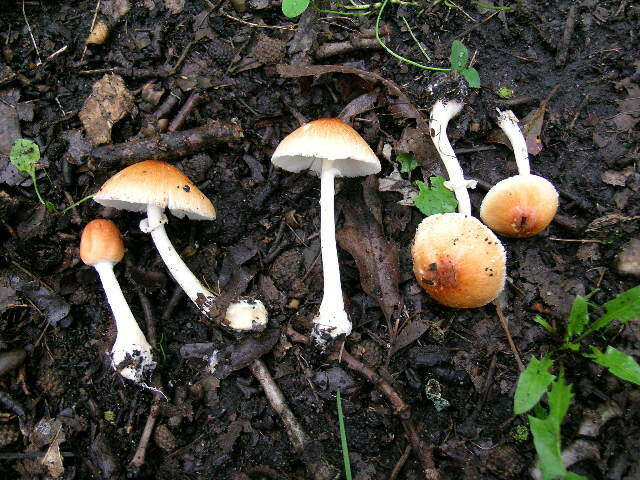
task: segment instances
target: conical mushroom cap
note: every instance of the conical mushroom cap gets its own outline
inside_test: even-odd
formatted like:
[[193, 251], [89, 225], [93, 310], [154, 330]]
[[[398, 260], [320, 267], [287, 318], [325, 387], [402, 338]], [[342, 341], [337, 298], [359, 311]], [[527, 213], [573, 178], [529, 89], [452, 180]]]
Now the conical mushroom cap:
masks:
[[119, 209], [141, 212], [146, 210], [149, 204], [169, 209], [177, 218], [187, 217], [194, 220], [213, 220], [216, 216], [215, 208], [211, 202], [191, 181], [187, 176], [174, 166], [162, 161], [149, 160], [137, 163], [123, 169], [108, 180], [96, 194], [93, 199], [103, 205]]
[[552, 184], [542, 177], [530, 174], [513, 176], [499, 182], [489, 191], [483, 200], [480, 210], [480, 216], [482, 220], [489, 228], [502, 235], [523, 238], [534, 236], [546, 228], [554, 218], [558, 207], [558, 193]]
[[418, 227], [412, 247], [414, 273], [418, 282], [432, 298], [444, 305], [457, 308], [473, 308], [483, 306], [496, 298], [504, 287], [506, 256], [504, 248], [496, 236], [476, 218], [457, 213], [436, 214], [425, 218]]
[[323, 160], [333, 160], [337, 176], [353, 177], [371, 175], [379, 172], [381, 168], [379, 160], [375, 154], [363, 138], [350, 126], [338, 119], [330, 118], [324, 118], [307, 123], [297, 129], [282, 140], [276, 149], [271, 160], [273, 164], [287, 171], [296, 172], [308, 169], [319, 175], [321, 173]]

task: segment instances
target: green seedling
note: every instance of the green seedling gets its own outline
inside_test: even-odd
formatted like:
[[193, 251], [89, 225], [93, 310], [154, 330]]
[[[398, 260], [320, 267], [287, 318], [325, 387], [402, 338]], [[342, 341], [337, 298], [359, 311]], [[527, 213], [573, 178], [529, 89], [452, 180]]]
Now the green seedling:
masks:
[[449, 407], [450, 403], [447, 399], [442, 396], [441, 391], [442, 388], [440, 383], [436, 379], [432, 378], [427, 383], [425, 386], [425, 394], [426, 398], [432, 401], [436, 410], [439, 412]]
[[[389, 54], [403, 62], [421, 69], [440, 72], [458, 71], [472, 88], [480, 88], [481, 83], [478, 71], [468, 65], [469, 57], [467, 48], [458, 40], [453, 40], [450, 57], [450, 68], [445, 68], [426, 65], [407, 58], [393, 51], [382, 39], [380, 33], [380, 23], [384, 10], [389, 3], [398, 5], [413, 6], [421, 6], [420, 2], [400, 0], [385, 0], [381, 2], [365, 4], [350, 0], [348, 5], [339, 0], [337, 10], [320, 9], [310, 0], [282, 0], [282, 13], [289, 18], [294, 18], [302, 14], [310, 5], [318, 12], [329, 14], [346, 15], [367, 16], [377, 12], [375, 24], [375, 38], [382, 48]], [[431, 60], [427, 52], [415, 35], [406, 18], [401, 17], [412, 39], [429, 63]]]
[[89, 195], [66, 208], [60, 211], [56, 207], [53, 203], [44, 200], [41, 195], [37, 184], [36, 171], [36, 166], [40, 159], [40, 150], [38, 145], [33, 141], [25, 139], [19, 139], [14, 142], [9, 155], [11, 163], [21, 172], [26, 173], [31, 177], [35, 192], [41, 204], [45, 206], [49, 212], [60, 213], [64, 213], [94, 196]]
[[510, 89], [505, 87], [500, 87], [496, 92], [496, 93], [500, 98], [504, 99], [508, 99], [512, 98], [514, 94], [513, 90]]
[[[514, 397], [514, 414], [523, 414], [533, 409], [535, 415], [528, 415], [529, 421], [534, 443], [539, 459], [538, 467], [544, 480], [566, 479], [571, 480], [585, 478], [567, 471], [562, 462], [560, 425], [569, 408], [572, 399], [571, 386], [565, 384], [561, 365], [559, 377], [549, 372], [556, 364], [549, 354], [541, 360], [532, 357], [524, 372], [520, 376]], [[604, 352], [591, 345], [588, 352], [581, 352], [583, 340], [592, 333], [606, 329], [615, 320], [623, 324], [640, 317], [640, 286], [636, 286], [620, 294], [600, 307], [589, 300], [595, 292], [585, 296], [577, 296], [572, 305], [561, 349], [566, 351], [579, 353], [583, 356], [608, 369], [610, 373], [626, 381], [640, 385], [640, 366], [634, 358], [609, 345]], [[538, 315], [534, 320], [544, 328], [554, 334], [558, 332], [548, 322]], [[597, 310], [600, 314], [595, 320], [591, 320], [590, 309]], [[547, 409], [542, 405], [546, 393]]]
[[338, 390], [336, 393], [337, 411], [338, 415], [339, 429], [341, 445], [343, 456], [345, 475], [346, 480], [352, 480], [352, 476], [349, 455], [348, 444], [347, 440], [344, 420], [344, 416], [342, 408], [341, 396], [341, 392]]
[[409, 173], [421, 165], [416, 160], [414, 155], [410, 153], [399, 153], [396, 157], [396, 161], [399, 162], [401, 167], [400, 172], [403, 173]]
[[429, 178], [431, 186], [429, 188], [423, 181], [416, 181], [414, 184], [419, 188], [419, 194], [412, 199], [416, 207], [426, 216], [443, 213], [452, 213], [456, 212], [458, 203], [453, 192], [444, 186], [444, 177], [433, 176]]
[[513, 440], [517, 443], [522, 443], [528, 440], [529, 436], [529, 431], [527, 427], [523, 425], [516, 425], [509, 433], [509, 434]]
[[103, 415], [105, 420], [109, 422], [111, 422], [115, 421], [116, 417], [116, 413], [114, 411], [108, 410], [106, 411], [105, 411]]

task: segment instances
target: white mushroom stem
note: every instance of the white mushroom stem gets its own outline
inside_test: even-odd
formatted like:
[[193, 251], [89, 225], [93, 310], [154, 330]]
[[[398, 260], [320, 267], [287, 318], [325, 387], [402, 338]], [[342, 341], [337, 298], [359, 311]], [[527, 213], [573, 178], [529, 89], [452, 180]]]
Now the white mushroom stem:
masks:
[[101, 261], [93, 265], [98, 273], [104, 289], [116, 323], [117, 333], [116, 339], [112, 349], [112, 364], [116, 370], [121, 363], [125, 362], [124, 367], [118, 370], [123, 377], [139, 383], [143, 378], [144, 370], [151, 370], [156, 366], [152, 357], [151, 348], [133, 315], [126, 301], [113, 271], [113, 263], [109, 261]]
[[[173, 246], [166, 233], [165, 226], [167, 220], [162, 208], [154, 205], [147, 205], [147, 218], [141, 221], [140, 228], [143, 232], [151, 234], [152, 239], [166, 266], [174, 279], [204, 315], [211, 317], [211, 312], [216, 296], [204, 286], [186, 265]], [[266, 309], [260, 300], [253, 300], [252, 302], [242, 301], [230, 304], [222, 324], [236, 331], [263, 330], [267, 323], [267, 313]]]
[[525, 138], [519, 126], [519, 122], [514, 113], [510, 110], [502, 112], [498, 110], [499, 114], [498, 119], [498, 124], [508, 138], [511, 144], [513, 149], [518, 170], [520, 175], [526, 175], [530, 174], [530, 166], [527, 146]]
[[475, 188], [476, 182], [465, 179], [461, 166], [449, 141], [446, 132], [449, 121], [461, 111], [463, 104], [454, 100], [440, 100], [436, 102], [431, 111], [430, 118], [430, 127], [432, 140], [437, 150], [448, 173], [449, 179], [444, 185], [451, 190], [453, 190], [458, 202], [458, 211], [466, 215], [471, 215], [471, 204], [467, 188]]
[[334, 181], [336, 173], [333, 160], [323, 160], [321, 176], [320, 214], [321, 218], [321, 251], [323, 270], [323, 296], [318, 315], [314, 320], [315, 327], [314, 336], [320, 340], [322, 334], [328, 334], [332, 339], [342, 334], [349, 335], [352, 327], [344, 308], [335, 234], [334, 197]]
[[192, 300], [205, 315], [208, 315], [211, 304], [215, 296], [206, 288], [202, 284], [186, 265], [173, 246], [166, 233], [164, 225], [168, 222], [161, 207], [154, 205], [148, 205], [147, 210], [147, 214], [148, 218], [141, 221], [140, 228], [144, 233], [150, 233], [153, 241], [160, 255], [169, 271], [174, 279], [184, 291], [188, 297]]

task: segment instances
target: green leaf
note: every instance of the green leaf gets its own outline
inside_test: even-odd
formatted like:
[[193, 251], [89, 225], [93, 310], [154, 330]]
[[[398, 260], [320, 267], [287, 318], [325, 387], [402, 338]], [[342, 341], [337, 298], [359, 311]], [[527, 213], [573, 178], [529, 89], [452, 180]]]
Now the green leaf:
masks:
[[546, 330], [551, 333], [556, 333], [557, 330], [542, 317], [539, 315], [535, 315], [533, 320], [540, 325]]
[[632, 320], [640, 318], [640, 284], [618, 295], [613, 299], [605, 303], [603, 307], [607, 312], [593, 323], [587, 332], [588, 333], [598, 330], [607, 326], [616, 319], [624, 324]]
[[545, 357], [540, 361], [533, 356], [524, 372], [521, 373], [514, 397], [514, 414], [520, 414], [525, 413], [536, 405], [547, 390], [547, 388], [556, 377], [547, 371], [553, 364], [553, 360]]
[[469, 57], [468, 50], [462, 42], [458, 40], [454, 40], [452, 43], [450, 55], [451, 69], [460, 71], [464, 70], [468, 63]]
[[350, 462], [345, 426], [344, 417], [342, 406], [341, 394], [340, 390], [337, 390], [336, 395], [337, 408], [341, 445], [343, 456], [343, 460], [346, 480], [352, 480], [352, 476]]
[[611, 346], [608, 346], [604, 354], [599, 349], [592, 347], [592, 353], [583, 355], [586, 357], [591, 358], [598, 364], [606, 367], [614, 375], [624, 380], [640, 385], [640, 366], [634, 358], [618, 350]]
[[282, 5], [282, 11], [285, 16], [289, 18], [293, 18], [300, 15], [307, 9], [309, 4], [309, 0], [283, 0]]
[[570, 339], [577, 335], [581, 335], [589, 322], [589, 306], [592, 305], [588, 300], [597, 291], [594, 291], [585, 297], [578, 295], [574, 300], [569, 315], [567, 329], [564, 340], [567, 344]]
[[415, 184], [419, 190], [418, 196], [414, 197], [413, 201], [416, 207], [426, 216], [442, 213], [455, 213], [457, 206], [457, 202], [454, 193], [444, 186], [444, 179], [438, 176], [430, 177], [431, 189], [421, 181], [416, 181]]
[[410, 153], [401, 153], [396, 156], [396, 161], [401, 164], [401, 173], [409, 173], [420, 165], [416, 160], [414, 155]]
[[10, 152], [10, 161], [19, 171], [27, 173], [32, 176], [35, 174], [35, 165], [40, 159], [40, 151], [38, 145], [33, 141], [25, 139], [19, 139], [14, 142]]
[[470, 67], [460, 71], [461, 75], [465, 78], [469, 86], [469, 87], [478, 89], [481, 87], [481, 83], [479, 74], [475, 68]]
[[496, 92], [499, 97], [503, 99], [508, 99], [512, 98], [514, 94], [513, 90], [510, 89], [505, 87], [500, 87]]
[[551, 389], [548, 394], [549, 414], [543, 419], [528, 415], [534, 443], [538, 456], [538, 464], [543, 480], [567, 479], [572, 480], [582, 479], [583, 477], [567, 471], [562, 461], [561, 446], [561, 425], [571, 403], [573, 396], [571, 392], [571, 386], [564, 383], [563, 374], [558, 379], [552, 383]]

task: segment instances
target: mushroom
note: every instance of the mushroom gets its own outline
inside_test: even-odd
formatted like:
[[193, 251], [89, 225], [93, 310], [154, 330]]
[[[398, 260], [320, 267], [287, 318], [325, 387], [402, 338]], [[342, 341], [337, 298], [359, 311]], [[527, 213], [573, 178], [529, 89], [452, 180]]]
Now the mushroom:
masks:
[[[147, 218], [140, 221], [140, 229], [146, 233], [150, 233], [153, 241], [164, 262], [174, 279], [203, 314], [210, 318], [214, 315], [213, 308], [216, 296], [206, 288], [202, 284], [189, 269], [174, 248], [167, 235], [164, 225], [168, 221], [163, 212], [167, 207], [178, 219], [186, 216], [193, 220], [214, 220], [216, 216], [215, 208], [209, 199], [177, 168], [165, 162], [150, 160], [134, 164], [122, 170], [108, 180], [96, 194], [93, 199], [104, 206], [139, 212], [147, 211]], [[259, 322], [253, 322], [251, 330], [263, 329], [266, 325], [266, 316], [259, 318]], [[254, 300], [256, 306], [262, 306], [260, 300]], [[225, 325], [224, 318], [221, 323]]]
[[546, 228], [554, 218], [558, 207], [558, 193], [552, 184], [544, 178], [530, 173], [529, 159], [526, 141], [518, 125], [518, 120], [511, 110], [499, 113], [498, 124], [507, 136], [513, 148], [519, 174], [500, 181], [488, 191], [482, 203], [480, 211], [480, 216], [485, 224], [496, 232], [505, 236], [523, 238], [534, 236]]
[[95, 268], [99, 275], [116, 323], [117, 333], [116, 339], [111, 351], [112, 366], [124, 377], [135, 382], [139, 383], [154, 370], [156, 365], [152, 357], [151, 347], [136, 321], [124, 297], [113, 270], [114, 265], [123, 259], [124, 253], [124, 245], [118, 228], [112, 221], [104, 219], [96, 219], [87, 224], [82, 233], [80, 244], [80, 257], [84, 263]]
[[331, 339], [350, 334], [352, 326], [344, 308], [335, 236], [334, 199], [334, 177], [339, 176], [351, 177], [371, 175], [380, 171], [380, 162], [365, 140], [351, 127], [338, 119], [324, 118], [305, 124], [284, 138], [277, 147], [272, 157], [273, 164], [288, 171], [297, 172], [308, 169], [320, 176], [321, 253], [322, 257], [324, 290], [319, 312], [315, 318], [313, 336], [320, 345], [324, 345], [327, 336]]
[[506, 256], [504, 248], [493, 232], [471, 215], [471, 206], [467, 188], [475, 186], [475, 182], [465, 179], [461, 167], [446, 135], [446, 128], [451, 118], [459, 113], [463, 104], [455, 100], [440, 100], [435, 103], [430, 115], [430, 132], [432, 139], [449, 175], [449, 180], [444, 185], [455, 192], [458, 203], [458, 213], [437, 214], [425, 218], [418, 227], [412, 247], [414, 273], [419, 283], [435, 300], [444, 305], [457, 308], [473, 308], [482, 306], [494, 300], [504, 288]]
[[412, 247], [413, 267], [417, 281], [432, 298], [443, 305], [456, 308], [473, 308], [482, 306], [494, 300], [503, 289], [505, 281], [505, 250], [495, 234], [475, 218], [458, 213], [435, 214], [426, 218], [419, 224]]

